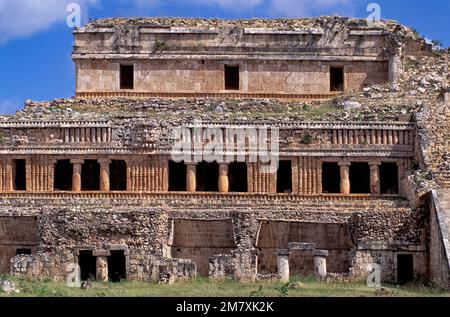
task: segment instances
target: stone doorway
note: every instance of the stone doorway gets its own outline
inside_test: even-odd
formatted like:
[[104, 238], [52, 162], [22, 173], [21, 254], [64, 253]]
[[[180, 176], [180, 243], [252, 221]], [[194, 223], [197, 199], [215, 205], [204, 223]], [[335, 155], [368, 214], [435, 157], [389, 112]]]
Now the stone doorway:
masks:
[[197, 192], [219, 192], [219, 167], [218, 163], [214, 162], [210, 163], [206, 162], [202, 162], [197, 165], [196, 173], [197, 181]]
[[97, 160], [86, 160], [84, 164], [82, 166], [82, 176], [81, 174], [82, 179], [81, 184], [82, 182], [82, 190], [85, 191], [99, 191], [100, 189], [100, 165]]
[[121, 250], [111, 250], [107, 261], [108, 263], [108, 278], [110, 282], [117, 283], [126, 280], [126, 260], [125, 251]]
[[398, 167], [396, 163], [382, 163], [379, 168], [380, 176], [380, 194], [399, 194]]
[[18, 160], [13, 160], [14, 174], [13, 178], [14, 180], [14, 190], [19, 191], [25, 191], [26, 189], [26, 160], [22, 159], [16, 159]]
[[370, 167], [368, 163], [360, 162], [356, 162], [358, 163], [353, 162], [350, 167], [350, 186], [352, 194], [371, 194], [370, 183]]
[[78, 263], [80, 267], [81, 275], [81, 280], [84, 281], [95, 281], [96, 279], [96, 258], [93, 254], [93, 250], [83, 250], [78, 252], [80, 253], [79, 254]]
[[54, 186], [55, 190], [60, 191], [70, 191], [72, 190], [73, 168], [73, 164], [71, 164], [70, 160], [58, 160], [55, 166], [54, 179]]
[[326, 194], [338, 194], [341, 192], [340, 185], [340, 168], [338, 164], [339, 163], [330, 162], [332, 163], [323, 163], [322, 170], [322, 192]]
[[243, 193], [248, 192], [248, 184], [247, 165], [245, 162], [239, 163], [241, 162], [234, 162], [229, 164], [229, 190], [230, 192], [234, 192]]
[[112, 160], [110, 164], [110, 190], [113, 191], [126, 191], [127, 189], [127, 166], [125, 161], [123, 160]]
[[277, 193], [292, 193], [292, 161], [289, 160], [279, 161], [279, 166], [277, 174]]
[[344, 91], [344, 68], [342, 67], [331, 67], [330, 70], [330, 90], [333, 91]]
[[169, 161], [169, 191], [174, 192], [183, 192], [187, 190], [186, 184], [187, 168], [184, 162], [177, 163], [173, 161]]
[[414, 277], [414, 270], [413, 255], [411, 254], [398, 254], [397, 257], [397, 283], [400, 284], [405, 284], [412, 281]]

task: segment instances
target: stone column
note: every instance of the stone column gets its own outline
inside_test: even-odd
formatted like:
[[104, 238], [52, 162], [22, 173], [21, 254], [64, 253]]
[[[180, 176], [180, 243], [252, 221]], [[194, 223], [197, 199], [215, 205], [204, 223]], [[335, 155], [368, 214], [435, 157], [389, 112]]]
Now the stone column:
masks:
[[222, 193], [228, 193], [229, 191], [229, 181], [228, 174], [229, 168], [228, 164], [220, 164], [219, 167], [219, 192]]
[[188, 192], [192, 193], [196, 192], [196, 164], [187, 164], [187, 171], [186, 188]]
[[25, 171], [26, 175], [25, 176], [26, 180], [26, 184], [25, 189], [27, 191], [31, 191], [32, 185], [32, 167], [31, 162], [28, 158], [26, 161], [26, 166]]
[[13, 172], [12, 161], [11, 159], [7, 159], [5, 163], [5, 174], [6, 172], [5, 181], [5, 189], [7, 192], [11, 192], [14, 190], [13, 181]]
[[101, 159], [99, 160], [100, 166], [100, 191], [105, 192], [109, 192], [110, 190], [110, 166], [111, 160], [107, 159]]
[[287, 249], [276, 249], [275, 252], [277, 256], [277, 261], [278, 277], [280, 281], [284, 283], [288, 283], [290, 279], [289, 261], [290, 251]]
[[370, 180], [371, 194], [374, 195], [379, 195], [380, 193], [380, 183], [379, 168], [380, 162], [370, 162]]
[[96, 280], [100, 282], [108, 282], [108, 266], [107, 257], [101, 256], [97, 256], [96, 265]]
[[329, 254], [327, 250], [317, 250], [312, 254], [314, 255], [315, 275], [316, 279], [320, 281], [324, 280], [326, 278], [327, 272], [327, 263], [326, 258], [327, 258]]
[[94, 250], [93, 252], [93, 256], [97, 257], [96, 262], [96, 280], [100, 282], [108, 282], [109, 278], [108, 267], [108, 256], [110, 256], [111, 255], [109, 250]]
[[339, 163], [340, 167], [341, 187], [341, 194], [345, 195], [349, 195], [350, 193], [350, 186], [349, 172], [349, 168], [351, 164], [350, 162], [341, 162]]
[[400, 59], [399, 55], [395, 54], [396, 55], [392, 55], [389, 59], [389, 78], [390, 84], [397, 84], [398, 80], [399, 69]]
[[73, 165], [72, 187], [72, 191], [76, 192], [80, 192], [82, 187], [81, 180], [82, 165], [84, 162], [84, 160], [71, 160], [71, 162]]

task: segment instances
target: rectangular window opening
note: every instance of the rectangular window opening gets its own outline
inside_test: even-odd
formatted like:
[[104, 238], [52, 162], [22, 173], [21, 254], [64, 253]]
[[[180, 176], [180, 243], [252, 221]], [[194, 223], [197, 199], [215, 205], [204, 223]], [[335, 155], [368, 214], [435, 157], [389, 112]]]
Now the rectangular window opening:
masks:
[[240, 88], [240, 73], [239, 66], [233, 66], [225, 65], [225, 90], [239, 90]]
[[342, 67], [330, 67], [330, 87], [331, 91], [344, 91], [344, 68]]
[[28, 248], [21, 248], [16, 250], [16, 255], [30, 255], [32, 254], [32, 250]]
[[134, 89], [134, 65], [120, 65], [120, 89]]

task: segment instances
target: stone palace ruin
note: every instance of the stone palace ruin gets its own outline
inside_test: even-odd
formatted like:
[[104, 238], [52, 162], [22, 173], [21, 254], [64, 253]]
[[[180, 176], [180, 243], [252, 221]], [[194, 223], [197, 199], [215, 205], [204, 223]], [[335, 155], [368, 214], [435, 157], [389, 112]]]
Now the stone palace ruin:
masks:
[[[243, 282], [312, 274], [323, 280], [359, 280], [380, 269], [382, 282], [406, 282], [422, 276], [444, 287], [450, 287], [450, 145], [449, 54], [435, 51], [413, 30], [390, 20], [368, 26], [366, 21], [339, 17], [323, 17], [311, 19], [273, 20], [237, 20], [153, 18], [96, 20], [74, 31], [73, 59], [76, 67], [76, 97], [45, 102], [27, 101], [24, 109], [13, 116], [0, 116], [0, 273], [66, 280], [78, 263], [82, 280], [114, 281], [133, 280], [172, 282], [204, 275], [217, 282], [229, 277]], [[221, 139], [228, 145], [216, 151], [214, 161], [197, 154]], [[181, 160], [174, 159], [174, 146], [182, 140], [189, 145]], [[265, 160], [261, 148], [269, 149], [270, 161]], [[255, 148], [251, 140], [259, 140]], [[276, 169], [266, 167], [275, 163]]]

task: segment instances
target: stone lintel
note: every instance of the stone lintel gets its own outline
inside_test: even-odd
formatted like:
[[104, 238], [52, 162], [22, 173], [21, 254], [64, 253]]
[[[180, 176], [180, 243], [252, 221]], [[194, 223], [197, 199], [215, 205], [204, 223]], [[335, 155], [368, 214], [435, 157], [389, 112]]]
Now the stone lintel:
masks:
[[289, 249], [275, 249], [275, 251], [274, 251], [276, 255], [281, 256], [289, 256], [291, 253]]
[[93, 256], [100, 257], [107, 257], [111, 255], [111, 254], [110, 250], [94, 250], [93, 252]]
[[329, 254], [328, 250], [315, 250], [313, 253], [314, 256], [317, 257], [328, 257], [329, 255]]
[[343, 161], [339, 161], [338, 164], [340, 166], [351, 166], [351, 162], [346, 160], [341, 160]]
[[290, 250], [301, 250], [305, 251], [310, 250], [315, 250], [316, 246], [314, 243], [306, 243], [292, 242], [288, 244], [289, 251]]
[[71, 164], [84, 164], [85, 160], [83, 159], [72, 159], [70, 160]]
[[108, 158], [101, 158], [97, 160], [99, 162], [97, 163], [104, 164], [110, 164], [112, 160]]
[[377, 166], [381, 165], [382, 161], [381, 163], [381, 160], [370, 160], [368, 164], [371, 166]]

